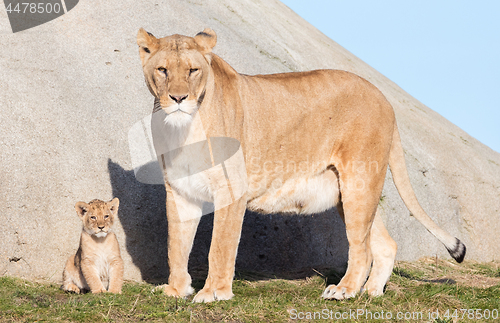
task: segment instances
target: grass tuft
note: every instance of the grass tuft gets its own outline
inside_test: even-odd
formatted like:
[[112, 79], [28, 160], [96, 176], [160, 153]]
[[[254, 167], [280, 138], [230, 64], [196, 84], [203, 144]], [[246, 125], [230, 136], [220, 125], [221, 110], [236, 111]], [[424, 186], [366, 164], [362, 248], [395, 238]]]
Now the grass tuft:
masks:
[[[205, 304], [191, 304], [192, 297], [187, 299], [174, 299], [152, 291], [154, 286], [146, 283], [125, 282], [122, 294], [88, 294], [79, 295], [67, 293], [59, 289], [59, 285], [51, 283], [37, 283], [10, 277], [0, 277], [0, 322], [62, 321], [67, 322], [284, 322], [297, 320], [302, 317], [305, 321], [354, 322], [376, 321], [405, 322], [472, 322], [471, 315], [488, 314], [489, 318], [480, 321], [500, 322], [500, 287], [499, 264], [467, 262], [461, 265], [435, 258], [427, 258], [417, 262], [397, 262], [383, 297], [374, 298], [364, 294], [343, 302], [323, 300], [320, 296], [326, 284], [337, 283], [344, 273], [332, 271], [300, 279], [275, 279], [261, 274], [238, 272], [233, 283], [234, 298], [228, 301]], [[194, 286], [201, 288], [203, 282], [195, 281]], [[465, 313], [461, 309], [480, 310]]]

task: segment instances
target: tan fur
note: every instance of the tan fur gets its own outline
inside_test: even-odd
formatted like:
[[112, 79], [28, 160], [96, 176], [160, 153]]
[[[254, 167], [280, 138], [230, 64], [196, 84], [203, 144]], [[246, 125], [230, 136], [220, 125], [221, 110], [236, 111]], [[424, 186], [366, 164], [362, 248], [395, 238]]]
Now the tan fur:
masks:
[[[137, 37], [146, 84], [156, 100], [152, 125], [155, 148], [164, 171], [167, 194], [169, 284], [160, 287], [167, 295], [185, 297], [193, 292], [190, 275], [187, 270], [188, 259], [204, 201], [214, 202], [215, 206], [214, 228], [209, 256], [209, 271], [205, 286], [194, 298], [194, 302], [206, 302], [231, 298], [235, 261], [245, 208], [269, 213], [282, 212], [315, 213], [336, 206], [345, 222], [349, 244], [348, 270], [338, 286], [329, 285], [323, 294], [324, 298], [344, 299], [355, 295], [363, 288], [373, 295], [381, 295], [392, 270], [397, 246], [387, 232], [377, 211], [377, 207], [389, 162], [397, 187], [412, 213], [451, 250], [463, 258], [465, 247], [434, 224], [418, 205], [409, 182], [393, 109], [382, 93], [366, 80], [345, 71], [330, 70], [250, 76], [239, 74], [211, 50], [216, 44], [216, 34], [208, 28], [193, 38], [175, 35], [159, 39], [141, 29]], [[189, 160], [203, 159], [203, 153], [167, 155], [170, 150], [196, 142], [206, 142], [212, 152], [213, 137], [235, 138], [241, 143], [242, 158], [216, 166], [212, 155], [213, 168], [180, 179], [178, 173], [190, 170]]]
[[83, 223], [79, 249], [76, 254], [71, 256], [67, 262], [63, 274], [63, 290], [79, 293], [83, 290], [89, 290], [93, 293], [99, 293], [108, 291], [112, 293], [121, 293], [123, 278], [123, 262], [121, 258], [119, 245], [116, 236], [111, 230], [116, 215], [118, 210], [119, 202], [118, 197], [106, 203], [100, 200], [94, 200], [89, 203], [81, 202], [76, 203], [75, 208], [78, 215], [81, 219]]

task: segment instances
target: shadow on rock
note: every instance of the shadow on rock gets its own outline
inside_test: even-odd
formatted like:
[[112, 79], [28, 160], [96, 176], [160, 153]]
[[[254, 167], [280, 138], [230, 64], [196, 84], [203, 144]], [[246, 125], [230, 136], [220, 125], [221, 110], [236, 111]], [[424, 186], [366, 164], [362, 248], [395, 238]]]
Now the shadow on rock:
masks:
[[114, 197], [118, 197], [120, 201], [119, 218], [125, 233], [126, 241], [125, 248], [130, 255], [134, 264], [139, 268], [143, 281], [152, 282], [165, 279], [168, 275], [167, 252], [167, 225], [165, 200], [166, 194], [164, 186], [144, 184], [136, 180], [133, 170], [126, 170], [112, 160], [108, 160], [108, 169]]
[[281, 214], [265, 215], [247, 211], [243, 226], [237, 261], [237, 270], [271, 273], [280, 278], [301, 278], [315, 274], [315, 270], [324, 273], [326, 269], [345, 270], [347, 261], [348, 244], [344, 224], [335, 209], [320, 214], [310, 215], [299, 215]]

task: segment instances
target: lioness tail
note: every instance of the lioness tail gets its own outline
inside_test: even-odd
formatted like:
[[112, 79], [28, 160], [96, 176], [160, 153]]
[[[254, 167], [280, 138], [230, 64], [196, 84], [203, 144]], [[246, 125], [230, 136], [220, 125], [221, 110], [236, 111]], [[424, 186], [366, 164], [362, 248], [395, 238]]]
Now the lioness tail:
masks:
[[426, 229], [430, 232], [439, 240], [443, 243], [452, 257], [459, 263], [463, 261], [466, 251], [465, 245], [458, 239], [452, 236], [438, 226], [425, 212], [420, 205], [416, 197], [413, 189], [411, 185], [406, 166], [404, 154], [398, 129], [395, 123], [393, 137], [389, 160], [389, 164], [395, 185], [400, 195], [406, 206], [415, 218], [424, 225]]

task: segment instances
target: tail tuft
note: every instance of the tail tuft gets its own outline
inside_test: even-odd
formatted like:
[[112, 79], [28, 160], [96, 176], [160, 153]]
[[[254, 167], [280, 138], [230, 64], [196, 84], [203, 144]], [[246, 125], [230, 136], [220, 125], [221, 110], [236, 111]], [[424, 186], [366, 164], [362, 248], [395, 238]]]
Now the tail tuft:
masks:
[[466, 247], [460, 240], [456, 238], [456, 243], [454, 248], [447, 248], [448, 251], [453, 258], [459, 263], [461, 263], [464, 259], [466, 252]]

